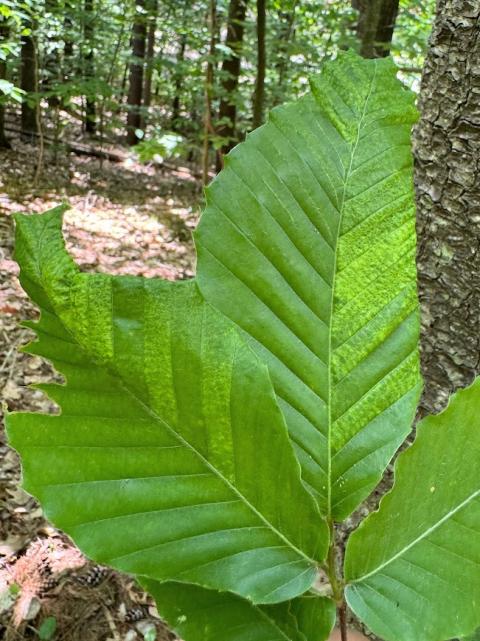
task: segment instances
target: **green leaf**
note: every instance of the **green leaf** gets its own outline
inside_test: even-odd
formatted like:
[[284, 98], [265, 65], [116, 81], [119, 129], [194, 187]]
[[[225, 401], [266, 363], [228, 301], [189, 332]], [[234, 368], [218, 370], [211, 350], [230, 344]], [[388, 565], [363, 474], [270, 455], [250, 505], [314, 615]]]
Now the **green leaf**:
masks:
[[153, 581], [142, 581], [143, 587], [149, 591], [155, 598], [160, 615], [184, 641], [272, 641], [325, 641], [329, 636], [335, 621], [335, 605], [330, 599], [322, 597], [304, 596], [285, 603], [268, 606], [256, 606], [232, 594], [215, 592], [195, 586], [170, 582], [161, 584]]
[[231, 591], [258, 602], [278, 602], [301, 594], [313, 584], [328, 543], [327, 527], [300, 478], [300, 472], [266, 369], [227, 320], [202, 300], [193, 281], [172, 283], [155, 279], [82, 274], [65, 251], [61, 230], [62, 207], [43, 215], [18, 216], [16, 252], [24, 288], [41, 309], [41, 323], [32, 325], [40, 339], [28, 349], [49, 359], [67, 379], [67, 385], [41, 386], [61, 406], [62, 415], [14, 414], [8, 417], [10, 441], [22, 457], [25, 488], [41, 501], [50, 520], [66, 531], [89, 557], [122, 570], [160, 580], [173, 579]]
[[348, 541], [345, 563], [346, 594], [349, 605], [359, 618], [377, 635], [389, 641], [438, 641], [471, 633], [480, 623], [480, 477], [478, 467], [480, 459], [480, 378], [471, 387], [454, 395], [447, 409], [440, 414], [426, 418], [418, 425], [416, 442], [399, 457], [396, 469], [396, 482], [392, 491], [383, 499], [379, 511], [369, 516]]
[[45, 641], [50, 641], [53, 637], [56, 631], [57, 627], [57, 621], [55, 617], [51, 616], [43, 620], [38, 631], [38, 636], [40, 640]]
[[198, 253], [197, 281], [205, 299], [240, 326], [259, 356], [268, 364], [274, 387], [301, 465], [304, 481], [315, 494], [323, 512], [341, 521], [372, 491], [395, 451], [409, 432], [420, 389], [418, 366], [418, 318], [415, 264], [415, 216], [409, 131], [416, 118], [413, 95], [396, 80], [394, 64], [387, 60], [363, 60], [354, 54], [345, 54], [337, 61], [325, 64], [322, 74], [311, 82], [311, 92], [295, 103], [274, 109], [267, 124], [252, 133], [225, 158], [225, 168], [206, 190], [207, 205], [195, 237]]

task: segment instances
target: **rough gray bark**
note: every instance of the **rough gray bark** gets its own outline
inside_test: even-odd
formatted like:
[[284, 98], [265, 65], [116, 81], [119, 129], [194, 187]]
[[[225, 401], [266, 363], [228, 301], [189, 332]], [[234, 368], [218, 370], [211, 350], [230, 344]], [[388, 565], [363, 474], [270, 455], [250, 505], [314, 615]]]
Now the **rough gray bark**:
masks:
[[425, 381], [425, 390], [420, 409], [422, 414], [443, 409], [452, 390], [468, 385], [479, 371], [480, 353], [480, 3], [476, 0], [438, 0], [437, 13], [423, 74], [420, 101], [421, 118], [414, 135], [415, 170], [418, 216], [418, 254], [419, 292], [422, 309], [422, 368]]

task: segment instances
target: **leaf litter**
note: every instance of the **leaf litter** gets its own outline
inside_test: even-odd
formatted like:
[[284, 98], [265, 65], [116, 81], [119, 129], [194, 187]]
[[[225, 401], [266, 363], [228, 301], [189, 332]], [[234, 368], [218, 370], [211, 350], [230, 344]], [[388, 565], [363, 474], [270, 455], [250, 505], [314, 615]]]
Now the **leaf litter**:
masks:
[[[201, 191], [197, 181], [188, 168], [162, 172], [135, 162], [130, 158], [122, 164], [105, 162], [100, 170], [98, 159], [65, 157], [57, 168], [48, 158], [38, 188], [32, 188], [35, 165], [35, 149], [17, 140], [13, 150], [0, 152], [0, 385], [3, 404], [10, 410], [56, 412], [55, 406], [40, 390], [32, 388], [32, 384], [61, 379], [49, 364], [40, 357], [19, 352], [19, 348], [33, 338], [33, 333], [18, 323], [37, 318], [37, 311], [24, 294], [18, 281], [18, 268], [13, 259], [13, 222], [10, 214], [17, 212], [40, 212], [67, 200], [71, 208], [65, 215], [65, 236], [68, 249], [83, 270], [166, 278], [170, 280], [190, 278], [194, 272], [194, 252], [191, 232], [197, 221]], [[176, 637], [160, 621], [152, 600], [137, 587], [133, 579], [88, 561], [68, 538], [48, 523], [36, 501], [21, 489], [19, 462], [16, 453], [7, 446], [2, 422], [0, 433], [0, 638], [9, 641], [38, 639], [43, 622], [54, 623], [56, 641], [141, 641], [146, 638], [167, 641]]]

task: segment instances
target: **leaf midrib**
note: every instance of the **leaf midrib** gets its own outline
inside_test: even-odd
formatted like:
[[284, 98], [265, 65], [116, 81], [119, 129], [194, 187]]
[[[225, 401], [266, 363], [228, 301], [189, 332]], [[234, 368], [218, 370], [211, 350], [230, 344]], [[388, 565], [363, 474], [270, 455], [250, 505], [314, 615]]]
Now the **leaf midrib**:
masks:
[[369, 572], [356, 579], [349, 581], [348, 586], [362, 582], [376, 574], [395, 561], [400, 558], [412, 548], [426, 538], [440, 527], [462, 509], [468, 505], [472, 501], [480, 495], [480, 489], [478, 489], [461, 502], [460, 504], [448, 512], [440, 519], [394, 555]]
[[330, 305], [330, 319], [328, 337], [328, 352], [327, 371], [328, 381], [327, 386], [328, 390], [327, 439], [327, 520], [332, 523], [332, 350], [334, 305], [338, 251], [339, 242], [342, 222], [345, 209], [347, 188], [349, 180], [353, 172], [353, 164], [355, 156], [360, 140], [360, 135], [366, 114], [367, 107], [372, 93], [377, 71], [377, 61], [374, 59], [374, 72], [372, 76], [368, 92], [366, 96], [361, 116], [358, 123], [356, 138], [351, 147], [350, 162], [344, 179], [336, 239], [333, 256], [332, 283]]

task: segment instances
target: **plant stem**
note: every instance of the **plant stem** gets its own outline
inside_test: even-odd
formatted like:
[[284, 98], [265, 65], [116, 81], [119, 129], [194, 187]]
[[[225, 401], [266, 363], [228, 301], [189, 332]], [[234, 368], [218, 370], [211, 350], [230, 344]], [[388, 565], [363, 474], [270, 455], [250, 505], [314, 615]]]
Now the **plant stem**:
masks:
[[346, 603], [344, 597], [344, 588], [342, 578], [338, 573], [337, 562], [337, 552], [335, 532], [335, 526], [333, 520], [329, 519], [328, 523], [330, 531], [330, 545], [327, 558], [327, 565], [326, 570], [332, 589], [332, 595], [337, 605], [340, 627], [341, 637], [341, 641], [348, 641], [348, 636], [346, 610]]
[[346, 603], [344, 599], [338, 609], [340, 626], [341, 641], [348, 641], [347, 619]]

